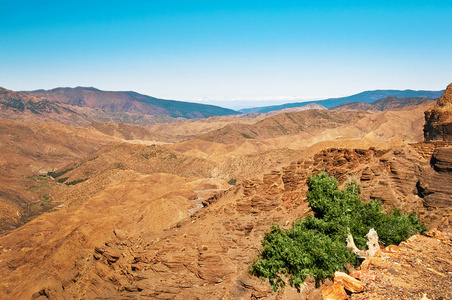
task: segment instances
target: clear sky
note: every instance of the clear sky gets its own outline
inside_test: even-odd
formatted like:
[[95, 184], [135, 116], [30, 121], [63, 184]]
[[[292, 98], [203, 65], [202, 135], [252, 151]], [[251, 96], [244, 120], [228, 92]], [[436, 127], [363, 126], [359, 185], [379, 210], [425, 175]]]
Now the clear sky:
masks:
[[0, 0], [0, 86], [14, 90], [50, 89], [57, 87], [91, 86], [104, 90], [132, 90], [149, 95], [162, 98], [228, 105], [225, 101], [239, 100], [243, 104], [248, 100], [278, 100], [282, 102], [344, 96], [372, 89], [407, 89], [442, 90], [452, 81], [452, 1], [398, 1], [340, 1], [283, 1], [210, 0], [198, 1], [161, 0], [157, 1], [114, 0], [104, 1]]

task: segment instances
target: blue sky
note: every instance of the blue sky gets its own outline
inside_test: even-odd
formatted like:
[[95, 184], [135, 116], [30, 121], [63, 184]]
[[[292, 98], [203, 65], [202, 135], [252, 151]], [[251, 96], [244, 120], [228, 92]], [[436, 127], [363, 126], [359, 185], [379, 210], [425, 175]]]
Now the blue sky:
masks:
[[19, 1], [0, 0], [0, 86], [14, 90], [48, 89], [63, 86], [91, 86], [106, 90], [131, 90], [157, 97], [234, 106], [254, 100], [261, 104], [344, 96], [372, 89], [411, 89], [442, 90], [452, 81], [452, 1], [244, 1], [188, 1], [165, 0], [159, 1], [84, 1]]

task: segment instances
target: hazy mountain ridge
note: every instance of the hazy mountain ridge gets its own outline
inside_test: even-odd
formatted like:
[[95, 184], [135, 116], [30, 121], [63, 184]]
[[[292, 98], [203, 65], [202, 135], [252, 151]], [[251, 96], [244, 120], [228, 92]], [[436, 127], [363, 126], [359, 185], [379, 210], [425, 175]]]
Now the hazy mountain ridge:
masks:
[[111, 113], [129, 113], [151, 115], [166, 115], [175, 118], [181, 117], [189, 119], [198, 118], [205, 118], [213, 116], [219, 116], [237, 114], [236, 111], [212, 105], [208, 105], [188, 102], [161, 99], [141, 94], [131, 91], [104, 91], [94, 88], [77, 87], [75, 88], [58, 88], [50, 90], [44, 90], [26, 91], [22, 93], [48, 98], [53, 101], [57, 101], [72, 105], [83, 107], [98, 108]]
[[358, 102], [371, 103], [390, 96], [394, 96], [399, 98], [418, 97], [424, 97], [432, 99], [440, 98], [444, 90], [439, 91], [407, 90], [374, 90], [372, 91], [366, 91], [353, 95], [345, 97], [327, 99], [293, 103], [288, 103], [279, 105], [241, 109], [240, 112], [245, 113], [259, 112], [262, 113], [290, 108], [303, 106], [312, 103], [316, 103], [329, 109], [348, 102]]
[[346, 109], [365, 111], [383, 111], [391, 109], [397, 109], [402, 108], [413, 105], [418, 105], [428, 101], [431, 101], [432, 99], [425, 97], [410, 97], [400, 98], [393, 96], [389, 96], [382, 99], [375, 101], [371, 103], [360, 102], [348, 102], [329, 109], [334, 110], [348, 110]]
[[[75, 120], [73, 125], [85, 125], [96, 122], [108, 122], [150, 125], [161, 122], [173, 122], [173, 118], [183, 118], [188, 119], [205, 118], [216, 116], [236, 115], [242, 113], [249, 117], [266, 117], [282, 113], [312, 109], [351, 109], [367, 111], [383, 110], [419, 104], [430, 99], [439, 98], [443, 91], [383, 90], [367, 91], [346, 97], [295, 103], [289, 103], [275, 106], [259, 107], [239, 110], [239, 112], [217, 106], [171, 100], [160, 99], [130, 91], [121, 92], [113, 91], [104, 91], [91, 87], [78, 87], [74, 88], [57, 88], [50, 90], [38, 90], [21, 92], [17, 95], [27, 95], [36, 96], [47, 110], [40, 109], [41, 115], [54, 111], [64, 110], [75, 115], [67, 118]], [[8, 106], [20, 108], [24, 105], [12, 102]], [[55, 105], [62, 108], [56, 109]]]
[[152, 125], [152, 124], [174, 122], [174, 118], [163, 114], [153, 115], [148, 115], [139, 113], [117, 112], [114, 113], [105, 111], [100, 108], [94, 108], [69, 104], [61, 102], [57, 100], [50, 100], [44, 97], [18, 92], [0, 88], [0, 117], [7, 119], [20, 120], [35, 123], [54, 121], [67, 125], [78, 126], [84, 126], [96, 122], [107, 122]]

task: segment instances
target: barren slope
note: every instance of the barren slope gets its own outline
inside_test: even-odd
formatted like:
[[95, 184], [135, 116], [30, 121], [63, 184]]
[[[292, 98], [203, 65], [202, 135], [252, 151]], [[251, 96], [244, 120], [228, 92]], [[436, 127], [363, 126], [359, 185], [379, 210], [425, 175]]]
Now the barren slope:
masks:
[[43, 97], [14, 92], [0, 87], [0, 117], [8, 119], [25, 121], [35, 123], [47, 122], [51, 121], [74, 126], [83, 126], [95, 122], [122, 122], [126, 123], [151, 125], [160, 122], [173, 122], [174, 118], [163, 114], [151, 115], [147, 115], [140, 112], [135, 113], [106, 111], [101, 108], [93, 107], [82, 107], [61, 102], [56, 99], [50, 100]]
[[[141, 175], [132, 171], [123, 171], [123, 179], [120, 184], [106, 189], [99, 194], [80, 205], [63, 209], [39, 217], [23, 226], [12, 234], [0, 238], [1, 252], [0, 272], [2, 276], [2, 282], [0, 286], [0, 294], [3, 299], [30, 299], [33, 294], [48, 286], [53, 286], [55, 282], [63, 282], [75, 275], [77, 258], [86, 254], [95, 246], [100, 246], [116, 227], [133, 233], [137, 232], [144, 233], [149, 237], [154, 233], [169, 227], [176, 222], [188, 216], [191, 205], [189, 200], [193, 195], [195, 190], [204, 188], [202, 182], [198, 183], [178, 176], [166, 174]], [[76, 297], [83, 297], [83, 293]], [[88, 261], [93, 259], [87, 257]]]
[[[233, 124], [207, 134], [198, 139], [193, 139], [183, 142], [165, 145], [165, 147], [187, 155], [207, 159], [218, 164], [218, 174], [226, 174], [230, 177], [245, 179], [262, 173], [269, 169], [276, 169], [294, 160], [296, 156], [303, 155], [307, 148], [319, 143], [325, 144], [330, 143], [337, 146], [348, 147], [351, 141], [359, 140], [364, 147], [369, 147], [378, 142], [394, 141], [417, 142], [422, 139], [423, 116], [426, 109], [432, 106], [435, 102], [431, 101], [418, 105], [396, 110], [390, 110], [379, 113], [332, 115], [336, 118], [343, 117], [340, 121], [326, 120], [321, 116], [329, 116], [329, 114], [318, 116], [317, 111], [299, 113], [283, 114], [268, 118], [255, 124]], [[241, 135], [246, 130], [256, 132], [256, 138], [246, 138]], [[263, 136], [270, 136], [269, 132], [273, 133], [278, 132], [274, 138], [263, 138]], [[315, 120], [305, 119], [306, 114], [313, 116]], [[288, 134], [281, 134], [282, 127]], [[225, 133], [218, 137], [217, 133]], [[351, 116], [359, 116], [355, 118], [348, 118]]]
[[[41, 216], [0, 238], [0, 299], [57, 298], [112, 299], [253, 299], [257, 298], [272, 299], [315, 298], [321, 294], [309, 280], [299, 293], [289, 287], [277, 294], [273, 293], [269, 284], [249, 275], [248, 268], [257, 258], [264, 234], [275, 224], [288, 228], [294, 220], [310, 213], [306, 200], [306, 180], [310, 174], [324, 170], [337, 177], [341, 184], [353, 179], [362, 185], [362, 200], [381, 199], [385, 208], [398, 207], [405, 212], [415, 212], [429, 226], [436, 226], [447, 233], [452, 227], [450, 195], [451, 150], [434, 151], [432, 160], [425, 158], [405, 141], [416, 141], [422, 134], [422, 115], [433, 103], [379, 113], [311, 111], [276, 115], [254, 124], [234, 124], [185, 142], [161, 146], [138, 145], [130, 143], [107, 145], [57, 170], [61, 174], [52, 174], [63, 184], [46, 177], [46, 182], [36, 182], [35, 187], [49, 186], [49, 194], [62, 205], [55, 211]], [[447, 269], [437, 269], [438, 286], [448, 286]], [[123, 135], [136, 129], [113, 127], [113, 135]], [[231, 178], [238, 178], [238, 184], [230, 188], [225, 182]], [[448, 252], [437, 245], [440, 256], [449, 259]], [[378, 288], [388, 289], [387, 281], [380, 279]], [[417, 284], [416, 296], [428, 287]], [[426, 271], [418, 265], [410, 273]], [[92, 131], [86, 127], [83, 136]], [[101, 130], [112, 129], [108, 125]], [[193, 125], [188, 124], [181, 132]], [[423, 246], [415, 243], [414, 248]]]
[[254, 124], [262, 118], [250, 118], [242, 116], [230, 116], [228, 117], [212, 117], [204, 119], [193, 120], [179, 119], [175, 119], [171, 122], [158, 123], [150, 126], [142, 126], [120, 123], [101, 123], [99, 122], [91, 124], [87, 127], [93, 128], [105, 134], [115, 136], [128, 141], [138, 143], [147, 143], [151, 142], [162, 143], [172, 143], [190, 139], [214, 130], [222, 128], [229, 124]]
[[249, 139], [258, 139], [260, 140], [282, 136], [295, 135], [300, 134], [308, 130], [319, 134], [321, 130], [338, 127], [344, 124], [355, 121], [362, 117], [365, 114], [354, 112], [332, 112], [324, 110], [307, 110], [307, 111], [288, 113], [284, 113], [264, 119], [255, 124], [250, 125], [236, 124], [232, 124], [218, 130], [200, 136], [199, 139], [216, 142], [227, 143], [233, 143]]
[[[14, 228], [27, 220], [29, 216], [47, 209], [43, 203], [50, 199], [46, 198], [48, 185], [39, 176], [85, 156], [95, 151], [102, 145], [117, 142], [114, 138], [86, 129], [67, 126], [56, 123], [48, 123], [34, 124], [10, 120], [0, 119], [0, 201], [1, 208], [0, 225], [0, 230]], [[40, 204], [43, 204], [42, 210]]]
[[[256, 297], [272, 299], [276, 296], [268, 284], [248, 275], [247, 270], [258, 254], [262, 237], [272, 224], [289, 227], [293, 220], [309, 213], [305, 198], [307, 177], [311, 171], [324, 169], [344, 182], [352, 178], [362, 183], [364, 199], [382, 198], [386, 207], [397, 206], [408, 212], [418, 212], [430, 225], [438, 221], [433, 210], [428, 210], [416, 193], [416, 182], [422, 174], [418, 171], [430, 168], [429, 164], [409, 146], [393, 144], [391, 148], [353, 149], [325, 149], [309, 157], [304, 156], [279, 171], [268, 172], [265, 176], [246, 181], [204, 202], [206, 207], [189, 218], [187, 212], [190, 196], [198, 187], [189, 180], [172, 175], [158, 174], [138, 177], [130, 170], [130, 179], [87, 200], [83, 204], [42, 216], [9, 235], [0, 239], [1, 245], [7, 250], [2, 252], [0, 270], [3, 280], [0, 291], [9, 298], [29, 297], [33, 294], [59, 298], [83, 297], [88, 298], [113, 296], [118, 297], [170, 298], [181, 299], [191, 298], [212, 299], [230, 298], [235, 299]], [[301, 294], [306, 296], [318, 293], [312, 283], [304, 286]], [[287, 298], [295, 291], [289, 288], [281, 292], [280, 297]], [[33, 286], [19, 280], [24, 276], [33, 281]], [[56, 223], [59, 229], [53, 230]]]

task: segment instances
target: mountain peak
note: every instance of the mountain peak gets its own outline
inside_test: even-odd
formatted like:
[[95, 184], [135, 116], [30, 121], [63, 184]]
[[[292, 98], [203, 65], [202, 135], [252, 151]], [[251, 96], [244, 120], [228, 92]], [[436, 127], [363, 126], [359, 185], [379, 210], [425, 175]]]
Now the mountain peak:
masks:
[[73, 89], [79, 90], [83, 90], [96, 91], [100, 92], [101, 90], [98, 89], [93, 87], [86, 87], [78, 86]]
[[446, 89], [446, 90], [438, 101], [437, 104], [438, 107], [445, 107], [452, 106], [452, 82], [451, 85], [450, 83]]

